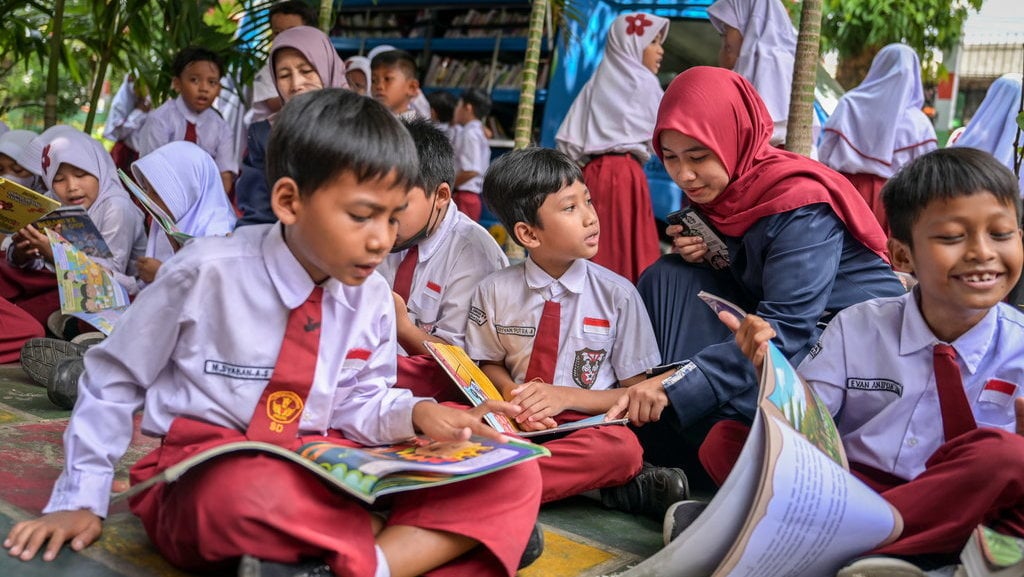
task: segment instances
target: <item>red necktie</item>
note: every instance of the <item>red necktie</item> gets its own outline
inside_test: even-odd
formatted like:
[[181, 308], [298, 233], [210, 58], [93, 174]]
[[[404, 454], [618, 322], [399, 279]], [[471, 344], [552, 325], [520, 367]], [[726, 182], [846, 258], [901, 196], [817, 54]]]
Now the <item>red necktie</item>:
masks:
[[280, 351], [271, 377], [259, 400], [246, 433], [247, 439], [287, 446], [296, 440], [300, 418], [313, 381], [320, 341], [322, 287], [316, 286], [305, 302], [290, 312]]
[[184, 140], [189, 142], [196, 143], [198, 142], [196, 127], [195, 123], [187, 121], [186, 125], [186, 129], [185, 133]]
[[964, 433], [974, 430], [977, 426], [965, 393], [959, 367], [956, 361], [956, 351], [952, 346], [943, 343], [935, 344], [933, 363], [945, 438], [947, 442]]
[[545, 303], [538, 326], [525, 378], [526, 382], [536, 379], [546, 383], [553, 384], [556, 364], [558, 355], [560, 331], [560, 303], [549, 299]]
[[418, 259], [418, 245], [413, 245], [407, 252], [397, 269], [393, 286], [393, 290], [408, 303], [414, 273]]

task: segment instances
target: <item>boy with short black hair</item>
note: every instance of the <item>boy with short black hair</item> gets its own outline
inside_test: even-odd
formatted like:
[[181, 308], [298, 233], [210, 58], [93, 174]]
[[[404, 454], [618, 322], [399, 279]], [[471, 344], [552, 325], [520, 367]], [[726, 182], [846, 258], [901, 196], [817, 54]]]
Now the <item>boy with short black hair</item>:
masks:
[[[273, 209], [280, 223], [244, 227], [231, 236], [194, 239], [162, 267], [159, 277], [137, 298], [110, 337], [87, 351], [75, 410], [65, 436], [66, 465], [41, 518], [17, 523], [4, 542], [10, 554], [29, 561], [46, 541], [43, 560], [53, 560], [66, 540], [79, 551], [99, 537], [116, 462], [131, 440], [134, 412], [144, 407], [142, 430], [163, 439], [161, 445], [132, 468], [133, 483], [142, 482], [193, 453], [236, 440], [261, 440], [294, 449], [312, 438], [353, 445], [379, 445], [407, 439], [417, 432], [434, 439], [465, 439], [472, 433], [493, 437], [497, 434], [479, 420], [485, 410], [514, 413], [521, 408], [504, 403], [463, 412], [391, 387], [395, 375], [394, 304], [379, 298], [388, 285], [374, 270], [394, 242], [396, 219], [417, 176], [415, 148], [406, 130], [380, 104], [342, 89], [324, 89], [297, 96], [281, 112], [270, 136], [267, 169]], [[531, 462], [460, 483], [395, 495], [386, 520], [287, 461], [243, 451], [217, 457], [170, 484], [158, 484], [129, 501], [158, 550], [174, 565], [187, 570], [226, 571], [240, 562], [240, 575], [414, 576], [445, 566], [435, 574], [513, 576], [535, 522], [540, 490], [537, 467]], [[281, 420], [272, 408], [277, 399], [291, 400], [298, 413]]]
[[[525, 430], [540, 430], [607, 411], [630, 385], [643, 379], [647, 368], [660, 364], [660, 356], [648, 315], [634, 286], [624, 278], [587, 260], [597, 251], [600, 227], [578, 166], [565, 155], [552, 149], [528, 148], [505, 153], [487, 170], [483, 195], [490, 209], [529, 255], [525, 262], [498, 271], [482, 281], [473, 298], [466, 328], [467, 351], [508, 400], [524, 408], [514, 419]], [[689, 488], [682, 470], [644, 466], [639, 441], [627, 426], [609, 425], [581, 429], [543, 443], [553, 454], [541, 464], [545, 503], [600, 488], [603, 504], [635, 513], [644, 513], [660, 520], [670, 504], [685, 498]]]
[[454, 94], [446, 90], [437, 90], [427, 95], [426, 98], [430, 106], [431, 114], [431, 119], [440, 130], [453, 142], [457, 131], [454, 122], [454, 109], [458, 102], [458, 97]]
[[231, 192], [234, 178], [238, 173], [239, 168], [234, 149], [234, 135], [228, 124], [212, 106], [221, 89], [221, 78], [223, 74], [223, 61], [217, 53], [203, 47], [191, 46], [180, 51], [173, 60], [171, 68], [173, 88], [179, 95], [149, 113], [145, 123], [133, 139], [139, 155], [143, 156], [172, 141], [183, 140], [193, 142], [209, 153], [215, 160], [220, 171], [225, 191]]
[[[841, 569], [839, 577], [925, 576], [924, 570], [954, 562], [976, 525], [983, 523], [1003, 533], [1024, 537], [1024, 346], [1024, 314], [1002, 301], [1020, 277], [1024, 255], [1020, 227], [1021, 202], [1016, 177], [989, 154], [969, 148], [944, 148], [919, 157], [894, 176], [883, 188], [883, 200], [891, 229], [888, 247], [895, 267], [915, 274], [919, 284], [907, 295], [869, 300], [839, 312], [798, 370], [834, 415], [853, 472], [890, 502], [902, 515], [904, 528], [900, 538]], [[701, 450], [701, 458], [716, 481], [723, 482], [740, 448], [713, 439], [742, 438], [743, 425], [724, 421], [715, 426]], [[741, 322], [728, 318], [743, 351], [759, 367], [773, 330], [765, 320], [750, 314]]]
[[403, 50], [389, 50], [374, 56], [371, 62], [371, 91], [373, 98], [380, 102], [400, 118], [409, 119], [416, 118], [417, 114], [411, 105], [412, 101], [419, 93], [418, 69], [414, 58], [407, 52]]
[[459, 127], [454, 140], [456, 159], [455, 199], [457, 207], [478, 222], [482, 213], [481, 192], [485, 174], [490, 163], [491, 153], [489, 142], [484, 130], [483, 121], [490, 112], [492, 104], [491, 99], [484, 91], [478, 88], [470, 88], [462, 93], [454, 110], [453, 117], [454, 124]]

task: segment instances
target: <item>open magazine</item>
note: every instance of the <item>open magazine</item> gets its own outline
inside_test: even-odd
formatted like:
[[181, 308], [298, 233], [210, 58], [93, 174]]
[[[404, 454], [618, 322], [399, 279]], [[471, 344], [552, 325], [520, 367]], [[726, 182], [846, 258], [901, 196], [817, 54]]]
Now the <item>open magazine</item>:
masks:
[[165, 232], [169, 237], [182, 244], [193, 237], [181, 231], [178, 227], [174, 219], [155, 202], [146, 191], [136, 183], [122, 170], [118, 169], [118, 175], [129, 191], [138, 201], [141, 206], [150, 216]]
[[[425, 341], [424, 344], [430, 353], [438, 362], [473, 406], [478, 406], [489, 399], [504, 400], [497, 388], [462, 348], [456, 345]], [[490, 426], [503, 433], [525, 437], [531, 437], [561, 433], [599, 425], [627, 424], [629, 419], [604, 420], [604, 413], [576, 421], [565, 423], [553, 428], [537, 431], [522, 431], [513, 420], [502, 414], [492, 413], [485, 415], [484, 419]]]
[[46, 233], [52, 250], [62, 313], [76, 317], [95, 327], [106, 335], [110, 334], [119, 318], [130, 303], [127, 290], [115, 280], [110, 272], [52, 229], [47, 229]]
[[86, 210], [81, 206], [63, 206], [43, 217], [33, 224], [38, 230], [56, 231], [68, 242], [89, 257], [107, 259], [112, 259], [113, 255], [97, 226], [88, 215]]
[[[817, 577], [833, 575], [853, 558], [897, 538], [903, 529], [899, 512], [874, 491], [850, 473], [839, 434], [829, 412], [780, 351], [770, 342], [760, 381], [759, 407], [749, 436], [734, 469], [700, 516], [666, 547], [626, 573], [621, 577], [779, 577]], [[703, 292], [700, 296], [717, 311], [728, 310], [739, 317], [745, 315], [737, 305]]]
[[0, 234], [12, 234], [60, 207], [60, 202], [39, 193], [13, 181], [0, 177]]
[[196, 454], [166, 469], [161, 473], [116, 495], [112, 501], [118, 501], [132, 496], [160, 482], [174, 482], [193, 467], [223, 454], [240, 451], [259, 451], [272, 454], [300, 465], [333, 486], [367, 503], [372, 503], [382, 495], [454, 483], [490, 473], [539, 457], [551, 455], [543, 446], [512, 440], [502, 443], [474, 436], [469, 441], [453, 442], [440, 442], [417, 438], [407, 443], [371, 448], [352, 448], [328, 441], [320, 441], [304, 444], [295, 451], [269, 443], [254, 441], [242, 441], [225, 444]]

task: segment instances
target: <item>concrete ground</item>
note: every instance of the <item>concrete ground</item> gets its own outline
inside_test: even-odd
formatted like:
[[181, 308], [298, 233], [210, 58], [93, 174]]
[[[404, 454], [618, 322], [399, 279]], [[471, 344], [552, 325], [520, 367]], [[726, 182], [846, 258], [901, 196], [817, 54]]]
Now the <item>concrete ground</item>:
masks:
[[[5, 535], [15, 522], [37, 515], [45, 504], [63, 461], [61, 437], [70, 412], [58, 409], [47, 400], [45, 390], [33, 384], [18, 365], [0, 365], [0, 534]], [[545, 532], [546, 551], [535, 564], [520, 573], [520, 577], [594, 577], [617, 574], [661, 548], [661, 525], [653, 520], [603, 509], [593, 501], [582, 497], [546, 507], [539, 518]], [[168, 565], [151, 546], [137, 519], [122, 505], [117, 505], [105, 523], [103, 536], [96, 544], [79, 554], [66, 548], [54, 562], [47, 563], [37, 560], [26, 564], [0, 553], [0, 577], [101, 577], [188, 576]], [[117, 478], [127, 479], [127, 467], [156, 445], [154, 440], [138, 436], [123, 461]]]

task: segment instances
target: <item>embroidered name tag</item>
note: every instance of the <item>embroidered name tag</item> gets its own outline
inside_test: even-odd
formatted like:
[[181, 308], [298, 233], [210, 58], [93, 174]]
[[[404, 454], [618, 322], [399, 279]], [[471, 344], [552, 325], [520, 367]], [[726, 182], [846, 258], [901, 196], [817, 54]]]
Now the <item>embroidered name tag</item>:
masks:
[[342, 364], [342, 369], [359, 369], [365, 366], [371, 355], [371, 351], [366, 349], [354, 348], [348, 351]]
[[1004, 406], [1010, 404], [1015, 396], [1017, 389], [1017, 385], [1009, 382], [997, 379], [991, 379], [986, 383], [984, 388], [979, 397], [979, 401], [999, 404]]
[[898, 397], [902, 397], [903, 385], [891, 380], [885, 379], [869, 379], [849, 378], [847, 381], [847, 388], [852, 389], [870, 391], [881, 391], [895, 393]]
[[609, 335], [611, 330], [611, 325], [609, 320], [589, 317], [584, 317], [583, 322], [583, 333], [605, 335]]
[[536, 327], [520, 326], [513, 326], [495, 325], [495, 331], [499, 334], [530, 337], [535, 336], [536, 332]]
[[204, 366], [204, 374], [219, 375], [238, 379], [253, 380], [269, 380], [273, 371], [273, 367], [258, 367], [237, 365], [213, 360], [206, 360]]

